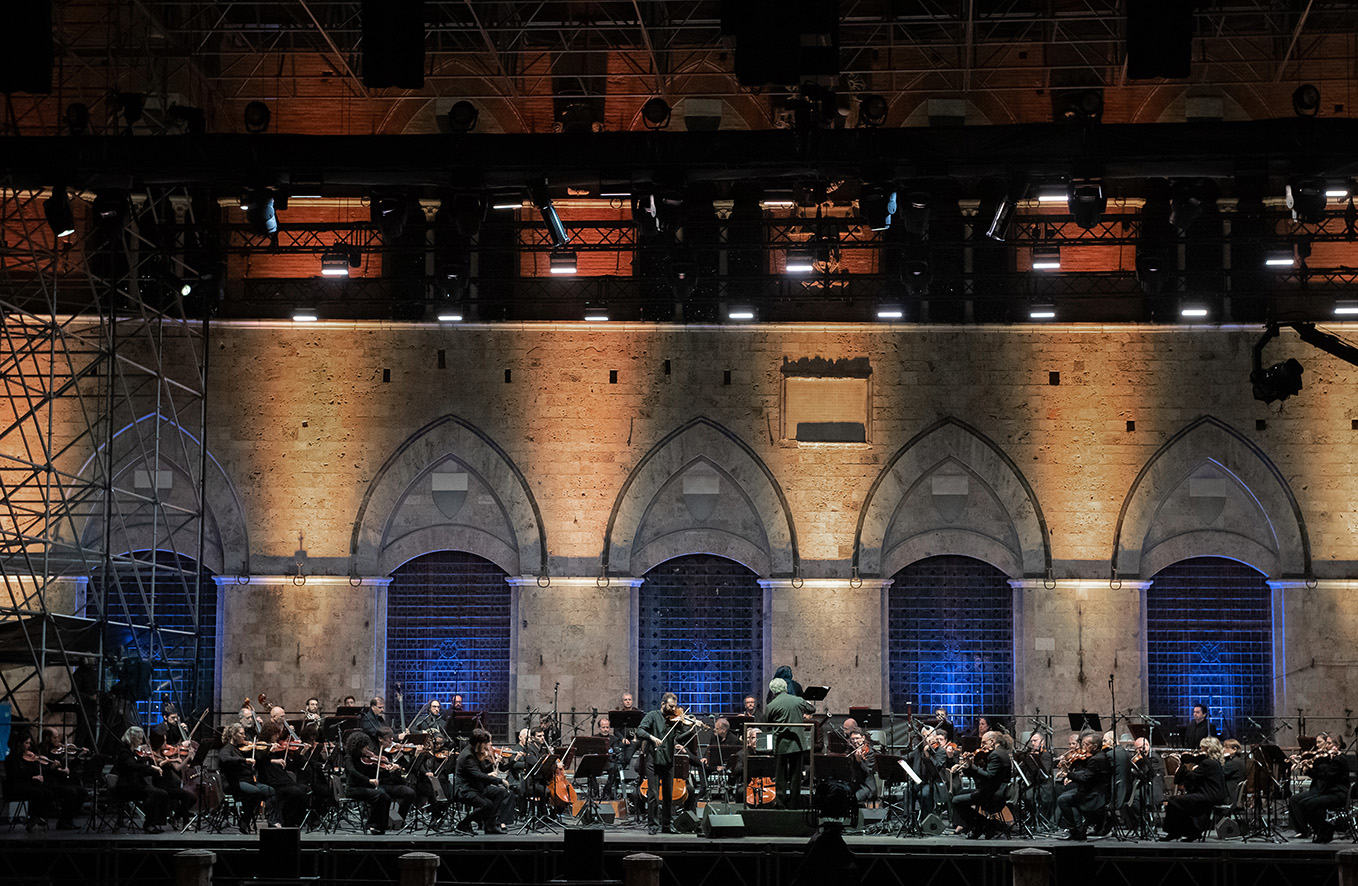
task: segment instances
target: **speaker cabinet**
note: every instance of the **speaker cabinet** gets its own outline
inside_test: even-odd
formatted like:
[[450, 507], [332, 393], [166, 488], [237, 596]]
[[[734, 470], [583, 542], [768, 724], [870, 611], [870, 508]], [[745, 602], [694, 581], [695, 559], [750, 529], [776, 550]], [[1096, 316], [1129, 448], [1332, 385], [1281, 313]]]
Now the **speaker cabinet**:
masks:
[[743, 817], [740, 813], [729, 814], [713, 813], [706, 809], [702, 821], [702, 832], [704, 836], [711, 838], [720, 838], [743, 837], [745, 833], [745, 827]]

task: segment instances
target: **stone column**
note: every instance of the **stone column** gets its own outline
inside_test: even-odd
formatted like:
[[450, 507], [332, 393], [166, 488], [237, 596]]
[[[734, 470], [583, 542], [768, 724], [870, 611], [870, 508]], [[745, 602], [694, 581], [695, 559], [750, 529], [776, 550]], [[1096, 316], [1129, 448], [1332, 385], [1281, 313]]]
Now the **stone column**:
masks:
[[634, 597], [642, 579], [626, 577], [552, 577], [522, 576], [506, 579], [513, 589], [510, 670], [510, 701], [513, 711], [550, 710], [558, 683], [557, 704], [567, 726], [572, 712], [587, 722], [594, 707], [605, 712], [618, 704], [624, 692], [636, 692], [635, 654], [636, 620]]
[[218, 627], [221, 658], [219, 669], [222, 689], [221, 710], [234, 711], [244, 697], [255, 697], [262, 692], [273, 698], [298, 700], [315, 694], [322, 699], [322, 708], [331, 708], [337, 699], [352, 693], [362, 704], [373, 694], [385, 694], [386, 636], [386, 600], [390, 577], [274, 576], [222, 577], [217, 578], [222, 617]]
[[1298, 580], [1272, 580], [1267, 583], [1273, 591], [1274, 634], [1273, 639], [1274, 711], [1280, 713], [1303, 711], [1308, 721], [1308, 732], [1338, 728], [1340, 723], [1316, 721], [1316, 725], [1309, 726], [1313, 717], [1334, 717], [1342, 715], [1358, 686], [1358, 675], [1345, 666], [1326, 666], [1349, 657], [1336, 652], [1358, 646], [1358, 613], [1354, 613], [1351, 601], [1358, 592], [1358, 579], [1319, 579], [1309, 582]]
[[624, 857], [624, 886], [659, 886], [661, 870], [663, 865], [662, 859], [658, 856], [646, 853], [635, 853]]
[[1034, 848], [1026, 848], [1009, 852], [1012, 869], [1012, 886], [1049, 886], [1051, 878], [1052, 852]]
[[439, 863], [439, 855], [423, 852], [409, 852], [400, 856], [398, 860], [400, 886], [432, 886], [436, 882]]
[[760, 583], [771, 596], [771, 623], [767, 628], [772, 667], [791, 666], [795, 679], [804, 685], [830, 685], [833, 691], [826, 703], [836, 712], [846, 712], [850, 706], [883, 706], [889, 698], [884, 652], [885, 638], [882, 604], [892, 579], [760, 579]]
[[174, 857], [175, 880], [176, 886], [212, 886], [212, 871], [216, 856], [213, 852], [202, 849], [191, 849], [177, 852]]

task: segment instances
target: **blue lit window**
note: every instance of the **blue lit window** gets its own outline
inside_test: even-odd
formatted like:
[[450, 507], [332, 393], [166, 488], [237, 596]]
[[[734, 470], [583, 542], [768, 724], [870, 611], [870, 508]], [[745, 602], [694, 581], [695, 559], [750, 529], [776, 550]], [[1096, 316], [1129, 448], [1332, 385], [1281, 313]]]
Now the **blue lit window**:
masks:
[[101, 571], [92, 576], [88, 613], [97, 618], [101, 600], [108, 622], [105, 643], [110, 653], [120, 649], [123, 663], [111, 667], [109, 676], [118, 687], [116, 694], [135, 699], [135, 724], [150, 727], [160, 722], [163, 703], [174, 703], [191, 725], [213, 701], [215, 680], [215, 651], [217, 632], [217, 586], [207, 569], [199, 577], [194, 559], [166, 551], [144, 551], [126, 555], [146, 562], [116, 564], [110, 582]]
[[427, 554], [405, 563], [393, 573], [387, 599], [387, 721], [399, 725], [401, 715], [395, 704], [395, 683], [402, 683], [407, 723], [429, 699], [438, 699], [446, 712], [455, 693], [463, 696], [463, 708], [485, 712], [485, 724], [495, 736], [506, 736], [508, 727], [511, 587], [506, 582], [507, 574], [489, 561], [468, 553], [446, 551]]
[[951, 721], [961, 727], [973, 727], [978, 716], [1007, 717], [1013, 710], [1013, 593], [1003, 572], [979, 560], [960, 556], [938, 556], [914, 562], [896, 574], [889, 592], [888, 641], [892, 711], [903, 714], [911, 704], [915, 713], [931, 714], [936, 707], [947, 708]]
[[744, 696], [754, 693], [761, 701], [763, 630], [763, 592], [754, 573], [740, 564], [714, 555], [696, 554], [668, 560], [648, 572], [639, 590], [640, 607], [638, 648], [640, 678], [638, 706], [647, 709], [658, 708], [662, 693], [673, 690], [684, 708], [703, 713], [723, 713], [739, 710]]
[[1246, 716], [1258, 720], [1272, 716], [1273, 677], [1271, 592], [1263, 575], [1249, 566], [1223, 558], [1196, 558], [1171, 565], [1155, 575], [1147, 592], [1148, 675], [1150, 708], [1154, 716], [1187, 723], [1194, 704], [1205, 703], [1220, 733], [1229, 736], [1248, 732]]

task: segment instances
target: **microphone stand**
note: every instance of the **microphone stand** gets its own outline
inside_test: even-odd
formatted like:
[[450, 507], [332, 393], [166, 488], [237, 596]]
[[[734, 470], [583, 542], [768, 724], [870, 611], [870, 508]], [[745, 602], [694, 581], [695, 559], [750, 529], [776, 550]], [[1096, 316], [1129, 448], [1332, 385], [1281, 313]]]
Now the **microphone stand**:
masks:
[[1108, 751], [1110, 766], [1110, 784], [1109, 807], [1111, 818], [1111, 834], [1117, 841], [1122, 842], [1128, 837], [1122, 825], [1121, 814], [1122, 799], [1118, 795], [1117, 753], [1119, 746], [1117, 726], [1118, 718], [1115, 696], [1115, 674], [1110, 673], [1108, 682], [1110, 694], [1112, 744]]

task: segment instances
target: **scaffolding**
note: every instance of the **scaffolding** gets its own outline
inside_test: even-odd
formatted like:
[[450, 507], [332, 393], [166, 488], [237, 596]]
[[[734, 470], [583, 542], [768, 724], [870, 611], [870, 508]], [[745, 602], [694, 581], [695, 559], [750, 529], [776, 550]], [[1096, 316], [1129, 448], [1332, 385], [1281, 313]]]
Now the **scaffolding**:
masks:
[[[172, 702], [188, 713], [212, 704], [211, 640], [202, 629], [216, 623], [215, 592], [207, 562], [221, 562], [219, 541], [205, 505], [207, 465], [207, 305], [211, 281], [185, 261], [202, 255], [193, 239], [192, 200], [182, 190], [102, 195], [87, 208], [84, 194], [67, 204], [66, 188], [37, 192], [3, 181], [0, 216], [7, 237], [0, 258], [0, 534], [0, 703], [9, 703], [16, 723], [63, 726], [80, 743], [115, 741], [126, 727], [158, 721], [160, 703]], [[49, 201], [73, 208], [76, 233], [63, 239], [47, 210]], [[172, 225], [174, 214], [185, 215], [185, 225]]]

